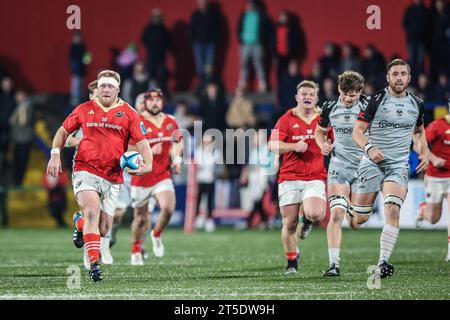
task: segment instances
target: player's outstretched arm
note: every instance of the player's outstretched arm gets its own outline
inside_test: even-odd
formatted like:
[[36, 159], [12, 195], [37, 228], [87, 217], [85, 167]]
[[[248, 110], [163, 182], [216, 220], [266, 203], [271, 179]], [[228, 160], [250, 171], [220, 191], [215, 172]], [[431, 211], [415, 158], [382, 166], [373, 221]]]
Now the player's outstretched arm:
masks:
[[62, 125], [57, 131], [53, 139], [51, 153], [47, 168], [47, 174], [53, 177], [56, 177], [62, 172], [62, 168], [60, 156], [60, 151], [64, 146], [66, 141], [69, 134]]
[[273, 141], [269, 141], [268, 146], [269, 150], [274, 153], [281, 155], [286, 153], [289, 152], [295, 152], [302, 153], [306, 151], [308, 147], [308, 144], [302, 140], [301, 140], [296, 143], [287, 143], [282, 141], [276, 140], [271, 140]]
[[367, 123], [363, 121], [356, 121], [354, 127], [353, 131], [352, 136], [353, 141], [362, 149], [364, 149], [365, 145], [369, 142], [367, 136], [366, 138], [365, 134], [369, 127], [369, 123]]
[[65, 147], [70, 148], [78, 146], [82, 139], [83, 138], [74, 137], [73, 135], [69, 135], [67, 141], [66, 139]]
[[355, 124], [353, 129], [352, 138], [355, 143], [364, 151], [373, 162], [378, 163], [384, 160], [384, 155], [382, 151], [375, 146], [370, 143], [368, 138], [365, 134], [369, 127], [369, 123], [362, 121], [358, 120]]
[[170, 152], [172, 161], [172, 167], [173, 171], [175, 174], [179, 174], [181, 170], [182, 158], [184, 145], [183, 140], [180, 140], [180, 141], [172, 143]]
[[429, 156], [429, 160], [433, 165], [433, 166], [437, 168], [441, 168], [445, 167], [446, 161], [446, 160], [437, 156], [433, 153], [430, 150], [428, 154]]
[[415, 172], [419, 173], [424, 171], [428, 168], [430, 156], [429, 153], [430, 153], [426, 139], [425, 130], [423, 125], [420, 126], [415, 128], [413, 136], [414, 149], [418, 154], [421, 161], [417, 167]]
[[333, 148], [333, 145], [329, 139], [328, 140], [326, 136], [327, 132], [327, 128], [323, 128], [318, 125], [316, 126], [315, 135], [315, 140], [317, 144], [321, 150], [322, 155], [329, 155]]
[[136, 170], [127, 170], [128, 173], [132, 175], [143, 175], [151, 172], [152, 170], [153, 155], [151, 151], [151, 149], [146, 139], [145, 139], [136, 143], [137, 151], [142, 155], [143, 159], [144, 160], [139, 160], [139, 168]]

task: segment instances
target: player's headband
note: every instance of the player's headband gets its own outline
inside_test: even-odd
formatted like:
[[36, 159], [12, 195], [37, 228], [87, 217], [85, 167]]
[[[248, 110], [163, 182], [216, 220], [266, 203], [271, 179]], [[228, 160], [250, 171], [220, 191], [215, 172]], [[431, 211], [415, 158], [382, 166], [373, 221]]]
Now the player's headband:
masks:
[[159, 98], [163, 98], [163, 94], [161, 90], [157, 89], [153, 90], [152, 90], [146, 93], [145, 92], [144, 99], [146, 99]]
[[117, 80], [111, 77], [103, 77], [98, 80], [98, 87], [99, 87], [104, 84], [109, 84], [116, 87], [117, 88], [119, 88], [119, 84]]

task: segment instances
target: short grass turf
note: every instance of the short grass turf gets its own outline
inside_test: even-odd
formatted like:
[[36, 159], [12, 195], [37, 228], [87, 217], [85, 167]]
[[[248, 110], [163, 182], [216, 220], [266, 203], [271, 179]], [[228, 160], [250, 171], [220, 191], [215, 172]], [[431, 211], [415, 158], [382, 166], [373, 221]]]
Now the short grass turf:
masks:
[[[380, 230], [344, 230], [341, 254], [341, 277], [327, 278], [322, 275], [328, 264], [325, 230], [314, 229], [308, 238], [301, 243], [301, 258], [298, 275], [288, 277], [283, 274], [286, 263], [281, 243], [279, 230], [265, 231], [239, 231], [232, 229], [221, 229], [214, 233], [197, 232], [188, 236], [178, 229], [168, 229], [163, 233], [166, 255], [162, 258], [154, 258], [151, 253], [151, 240], [147, 239], [145, 244], [151, 256], [143, 267], [130, 266], [131, 237], [129, 229], [123, 227], [118, 234], [118, 243], [113, 247], [114, 265], [103, 266], [104, 280], [98, 283], [92, 282], [82, 264], [82, 250], [73, 247], [71, 230], [44, 230], [0, 229], [0, 299], [203, 299], [219, 300], [254, 299], [289, 299], [450, 299], [450, 262], [444, 262], [447, 250], [447, 231], [430, 231], [402, 230], [390, 262], [396, 267], [394, 277], [381, 280], [381, 289], [368, 289], [367, 282], [370, 275], [367, 268], [378, 260]], [[81, 272], [80, 289], [68, 289], [68, 266], [78, 266]]]

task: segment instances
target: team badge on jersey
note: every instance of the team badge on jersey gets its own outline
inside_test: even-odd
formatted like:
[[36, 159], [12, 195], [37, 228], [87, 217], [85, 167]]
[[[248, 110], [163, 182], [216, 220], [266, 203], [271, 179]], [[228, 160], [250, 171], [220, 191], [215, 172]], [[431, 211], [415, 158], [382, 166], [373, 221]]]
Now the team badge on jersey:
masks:
[[145, 127], [143, 122], [141, 120], [140, 125], [140, 127], [143, 134], [147, 134], [147, 131]]
[[350, 115], [345, 115], [344, 118], [345, 122], [349, 122], [350, 120]]
[[172, 124], [168, 124], [166, 128], [167, 131], [168, 129], [168, 131], [173, 129], [173, 125]]
[[119, 118], [123, 117], [124, 113], [125, 112], [119, 111], [121, 112], [117, 112], [115, 115], [115, 117]]
[[397, 116], [400, 117], [403, 115], [403, 111], [401, 109], [397, 109]]

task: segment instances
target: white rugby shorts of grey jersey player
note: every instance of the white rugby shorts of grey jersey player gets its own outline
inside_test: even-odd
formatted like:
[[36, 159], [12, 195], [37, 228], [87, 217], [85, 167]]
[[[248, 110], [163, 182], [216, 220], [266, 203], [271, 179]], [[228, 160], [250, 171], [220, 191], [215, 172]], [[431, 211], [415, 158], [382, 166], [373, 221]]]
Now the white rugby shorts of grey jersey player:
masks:
[[424, 102], [409, 92], [405, 97], [399, 98], [390, 95], [387, 88], [371, 96], [367, 107], [360, 114], [357, 120], [369, 123], [368, 135], [369, 143], [382, 151], [384, 155], [384, 159], [381, 163], [377, 164], [370, 159], [365, 153], [358, 169], [358, 175], [357, 192], [361, 193], [378, 192], [381, 188], [384, 181], [393, 181], [407, 188], [409, 176], [409, 156], [414, 129], [423, 125]]
[[363, 154], [363, 150], [353, 141], [352, 136], [353, 128], [360, 112], [367, 106], [369, 99], [367, 96], [361, 95], [359, 100], [354, 103], [351, 107], [345, 107], [339, 99], [325, 102], [322, 106], [322, 110], [319, 122], [319, 126], [323, 128], [332, 127], [334, 136], [334, 140], [328, 172], [328, 184], [345, 184], [351, 186], [353, 191], [357, 177], [357, 170]]

